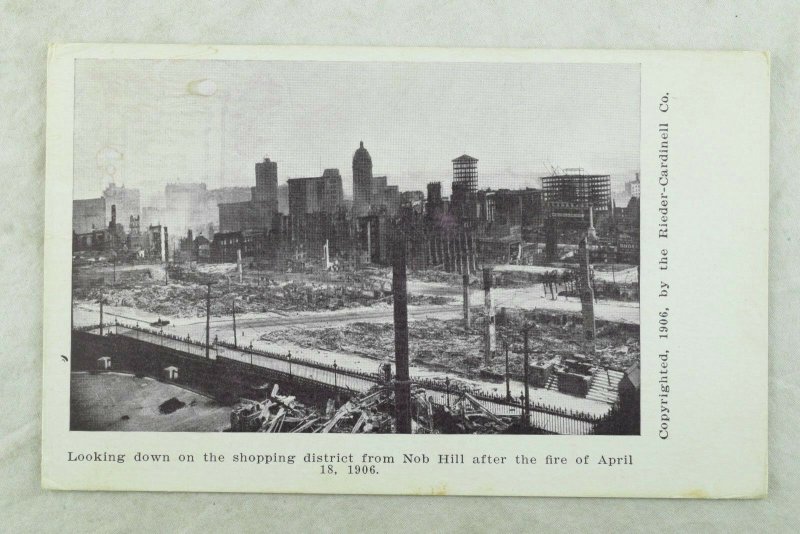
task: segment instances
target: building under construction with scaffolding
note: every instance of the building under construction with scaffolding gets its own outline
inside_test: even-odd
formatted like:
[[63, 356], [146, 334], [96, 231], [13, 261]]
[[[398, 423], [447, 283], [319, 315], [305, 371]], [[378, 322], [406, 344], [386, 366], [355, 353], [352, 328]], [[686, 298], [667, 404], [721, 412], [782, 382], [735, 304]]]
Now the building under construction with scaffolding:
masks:
[[542, 178], [543, 195], [547, 217], [553, 219], [563, 225], [577, 225], [584, 227], [588, 224], [590, 207], [594, 213], [603, 212], [609, 210], [610, 188], [610, 175], [588, 174], [583, 174], [582, 169], [568, 169], [566, 174], [548, 176]]

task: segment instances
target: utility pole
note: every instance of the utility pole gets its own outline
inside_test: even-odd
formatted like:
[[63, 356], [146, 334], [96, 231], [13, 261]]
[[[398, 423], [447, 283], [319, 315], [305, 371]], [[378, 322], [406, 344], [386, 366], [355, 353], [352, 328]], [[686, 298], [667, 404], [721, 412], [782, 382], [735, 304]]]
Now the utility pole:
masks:
[[529, 385], [529, 329], [527, 323], [524, 326], [524, 398], [523, 421], [523, 426], [528, 427], [530, 423], [530, 408]]
[[234, 296], [232, 306], [233, 325], [234, 341], [234, 345], [237, 349], [238, 347], [237, 339], [236, 318], [236, 310], [235, 308], [236, 300]]
[[102, 297], [99, 301], [100, 311], [100, 335], [102, 338], [103, 334], [103, 299]]
[[492, 273], [490, 268], [483, 268], [483, 281], [485, 296], [485, 310], [486, 318], [485, 339], [484, 366], [489, 366], [496, 350], [495, 331], [495, 312], [493, 303], [491, 290], [492, 284]]
[[507, 394], [506, 396], [508, 400], [511, 400], [510, 384], [509, 369], [509, 355], [508, 342], [504, 338], [505, 362], [505, 374], [506, 390]]
[[467, 268], [462, 276], [463, 286], [463, 303], [464, 325], [465, 330], [469, 331], [471, 327], [470, 306], [470, 294], [469, 287], [470, 279], [468, 270]]
[[401, 228], [395, 228], [395, 235], [393, 257], [393, 279], [392, 283], [394, 316], [395, 352], [396, 377], [395, 384], [395, 396], [396, 430], [398, 434], [411, 434], [410, 394], [411, 386], [409, 372], [408, 334], [405, 241]]
[[210, 307], [211, 287], [215, 282], [206, 282], [207, 287], [206, 310], [206, 358], [210, 359], [209, 349], [210, 345]]

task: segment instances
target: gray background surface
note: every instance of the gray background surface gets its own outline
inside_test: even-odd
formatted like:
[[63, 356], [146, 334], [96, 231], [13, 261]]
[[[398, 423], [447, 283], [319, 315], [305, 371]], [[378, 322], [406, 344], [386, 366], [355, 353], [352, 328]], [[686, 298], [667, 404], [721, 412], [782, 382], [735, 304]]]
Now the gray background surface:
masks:
[[[796, 531], [800, 480], [797, 415], [800, 405], [797, 364], [799, 310], [798, 219], [793, 217], [800, 196], [798, 131], [800, 2], [790, 1], [548, 2], [407, 1], [403, 2], [265, 2], [234, 0], [218, 2], [192, 0], [88, 3], [49, 1], [4, 0], [0, 2], [0, 174], [3, 187], [0, 233], [2, 306], [0, 332], [4, 341], [0, 359], [0, 531], [12, 532], [267, 531], [293, 532], [428, 531], [444, 532], [527, 531], [696, 531], [709, 532]], [[47, 42], [101, 42], [590, 48], [770, 50], [772, 57], [771, 240], [770, 263], [770, 496], [762, 501], [704, 501], [419, 497], [321, 496], [43, 492], [39, 486], [41, 369], [42, 257], [46, 56]]]

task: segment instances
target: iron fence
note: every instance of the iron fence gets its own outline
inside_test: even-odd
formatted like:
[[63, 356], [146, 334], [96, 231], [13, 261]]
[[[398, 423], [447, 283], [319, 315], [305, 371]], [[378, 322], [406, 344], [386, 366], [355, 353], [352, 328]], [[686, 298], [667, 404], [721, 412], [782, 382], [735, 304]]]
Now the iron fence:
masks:
[[[309, 380], [337, 389], [364, 392], [382, 381], [380, 374], [366, 372], [336, 365], [330, 365], [300, 357], [248, 347], [238, 347], [229, 342], [218, 341], [208, 347], [213, 357], [264, 368], [293, 377]], [[468, 393], [485, 407], [497, 415], [521, 416], [524, 409], [524, 399], [487, 392], [444, 379], [412, 378], [412, 382], [418, 387], [424, 388], [432, 402], [441, 406], [450, 406], [458, 396]], [[531, 424], [548, 431], [567, 434], [591, 434], [592, 428], [605, 417], [573, 409], [536, 402], [531, 402], [529, 406], [531, 417]], [[116, 335], [125, 335], [142, 341], [183, 351], [196, 356], [206, 357], [206, 345], [200, 341], [136, 325], [126, 325], [115, 321], [113, 325]], [[77, 331], [98, 330], [97, 326], [76, 328]]]

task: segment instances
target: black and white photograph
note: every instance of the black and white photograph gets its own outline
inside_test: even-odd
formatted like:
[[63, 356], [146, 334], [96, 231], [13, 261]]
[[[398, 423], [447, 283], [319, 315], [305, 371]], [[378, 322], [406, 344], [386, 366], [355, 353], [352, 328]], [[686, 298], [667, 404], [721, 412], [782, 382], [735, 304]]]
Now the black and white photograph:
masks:
[[640, 435], [640, 65], [636, 63], [586, 63], [148, 59], [76, 59], [74, 70], [70, 403], [69, 431], [431, 434]]

